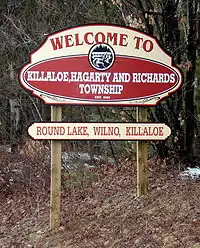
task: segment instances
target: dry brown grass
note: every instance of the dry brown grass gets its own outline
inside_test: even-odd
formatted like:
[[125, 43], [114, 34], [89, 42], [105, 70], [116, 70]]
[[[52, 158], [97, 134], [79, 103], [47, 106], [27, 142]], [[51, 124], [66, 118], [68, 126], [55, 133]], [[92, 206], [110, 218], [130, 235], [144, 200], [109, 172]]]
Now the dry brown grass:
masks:
[[[16, 163], [15, 168], [22, 170], [27, 167], [28, 169], [32, 168], [28, 183], [24, 187], [20, 187], [19, 182], [14, 184], [13, 190], [8, 195], [1, 192], [0, 205], [0, 247], [4, 248], [17, 247], [24, 248], [28, 247], [49, 248], [94, 248], [130, 248], [195, 248], [200, 247], [200, 209], [199, 205], [200, 193], [200, 181], [184, 181], [179, 178], [175, 164], [170, 170], [165, 162], [153, 159], [148, 163], [150, 164], [149, 181], [149, 194], [145, 196], [136, 197], [135, 165], [129, 160], [121, 160], [121, 170], [118, 171], [114, 166], [103, 165], [95, 169], [90, 172], [95, 175], [95, 179], [88, 184], [77, 185], [70, 187], [64, 187], [62, 191], [61, 219], [62, 225], [60, 229], [56, 231], [49, 231], [49, 173], [44, 162], [39, 165], [27, 162], [30, 160], [23, 160], [22, 163]], [[72, 177], [66, 177], [65, 180], [72, 180]], [[12, 164], [16, 160], [13, 157]]]

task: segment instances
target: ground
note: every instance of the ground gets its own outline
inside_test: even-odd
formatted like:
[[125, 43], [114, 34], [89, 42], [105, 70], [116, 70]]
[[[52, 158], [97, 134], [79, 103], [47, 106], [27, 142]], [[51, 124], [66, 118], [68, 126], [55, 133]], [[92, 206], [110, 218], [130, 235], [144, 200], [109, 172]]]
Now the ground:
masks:
[[11, 159], [1, 155], [2, 178], [0, 176], [0, 248], [25, 248], [29, 247], [36, 248], [112, 248], [181, 248], [200, 248], [200, 180], [181, 179], [179, 175], [179, 166], [175, 164], [169, 164], [154, 157], [149, 160], [149, 194], [140, 197], [136, 197], [136, 168], [134, 159], [121, 159], [119, 171], [114, 165], [103, 164], [96, 168], [84, 169], [80, 172], [63, 172], [62, 185], [61, 224], [59, 230], [49, 231], [49, 199], [50, 195], [49, 184], [49, 165], [40, 160], [36, 161], [25, 159], [25, 155], [21, 155], [16, 159], [15, 155]]

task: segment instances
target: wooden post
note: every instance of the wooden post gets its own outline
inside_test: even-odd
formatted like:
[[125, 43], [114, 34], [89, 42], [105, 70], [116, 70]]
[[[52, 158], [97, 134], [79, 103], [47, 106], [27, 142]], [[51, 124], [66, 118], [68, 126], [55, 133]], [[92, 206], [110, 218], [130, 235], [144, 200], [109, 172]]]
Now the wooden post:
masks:
[[[52, 230], [58, 228], [60, 225], [60, 208], [61, 188], [61, 141], [54, 140], [52, 141], [51, 142], [51, 187], [50, 208], [50, 229]], [[51, 106], [51, 121], [61, 121], [62, 117], [62, 107], [60, 106]]]
[[[137, 196], [139, 196], [147, 193], [148, 191], [148, 164], [147, 160], [148, 154], [148, 146], [147, 141], [137, 141]], [[137, 107], [137, 122], [147, 122], [147, 108], [145, 107]]]

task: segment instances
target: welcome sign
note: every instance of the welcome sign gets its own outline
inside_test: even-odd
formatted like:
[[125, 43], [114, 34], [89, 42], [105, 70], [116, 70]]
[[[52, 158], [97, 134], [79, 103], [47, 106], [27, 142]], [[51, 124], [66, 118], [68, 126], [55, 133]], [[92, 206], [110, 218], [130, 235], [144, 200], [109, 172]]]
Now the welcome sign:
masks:
[[[182, 75], [178, 68], [172, 64], [172, 59], [159, 45], [155, 38], [132, 28], [112, 25], [94, 24], [70, 28], [48, 35], [42, 45], [36, 50], [30, 54], [30, 61], [21, 69], [19, 77], [21, 85], [27, 90], [47, 104], [99, 105], [124, 106], [153, 106], [157, 104], [163, 99], [179, 89], [182, 82]], [[50, 228], [54, 229], [60, 227], [61, 157], [61, 140], [165, 140], [171, 133], [170, 127], [162, 123], [62, 123], [62, 110], [60, 106], [51, 106], [51, 119], [56, 122], [46, 123], [34, 123], [29, 127], [28, 132], [33, 139], [40, 140], [51, 140], [51, 188], [50, 211]], [[137, 147], [137, 196], [147, 192], [147, 147], [145, 143], [138, 142]], [[141, 116], [145, 121], [147, 114], [145, 108]]]
[[180, 88], [182, 80], [182, 75], [178, 68], [172, 65], [172, 59], [159, 45], [155, 38], [134, 29], [120, 26], [95, 24], [71, 28], [49, 35], [41, 46], [30, 55], [30, 62], [21, 69], [20, 76], [20, 81], [23, 87], [28, 90], [48, 104], [114, 105], [128, 105], [136, 106], [145, 105], [150, 106], [154, 105]]

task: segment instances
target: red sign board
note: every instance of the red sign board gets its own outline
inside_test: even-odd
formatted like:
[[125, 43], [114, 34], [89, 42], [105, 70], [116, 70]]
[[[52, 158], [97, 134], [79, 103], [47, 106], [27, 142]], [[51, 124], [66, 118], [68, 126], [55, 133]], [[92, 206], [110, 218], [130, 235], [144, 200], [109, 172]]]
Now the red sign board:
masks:
[[67, 29], [53, 34], [49, 35], [41, 46], [31, 54], [30, 62], [22, 68], [20, 75], [20, 83], [28, 90], [48, 104], [83, 104], [87, 105], [91, 104], [106, 105], [130, 105], [134, 106], [145, 105], [154, 105], [180, 88], [182, 80], [182, 75], [179, 69], [172, 65], [172, 59], [159, 45], [156, 39], [148, 35], [134, 29], [125, 27], [99, 24], [100, 25], [89, 25]]

